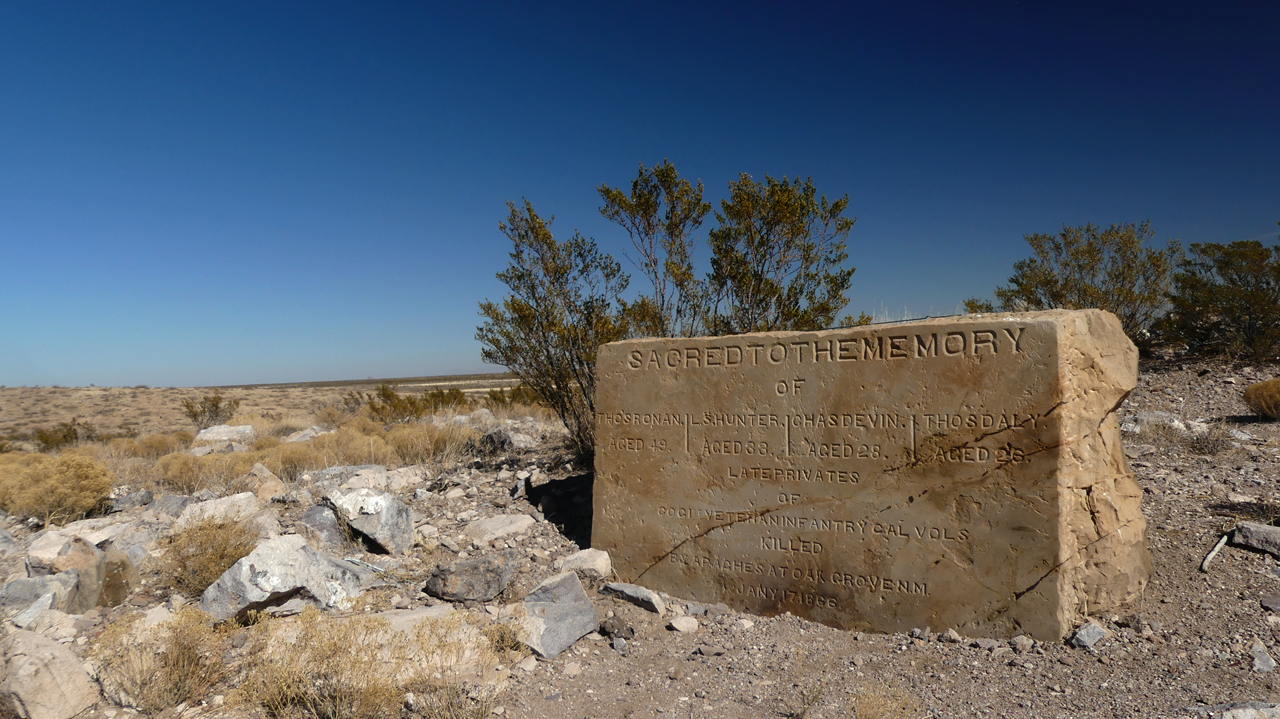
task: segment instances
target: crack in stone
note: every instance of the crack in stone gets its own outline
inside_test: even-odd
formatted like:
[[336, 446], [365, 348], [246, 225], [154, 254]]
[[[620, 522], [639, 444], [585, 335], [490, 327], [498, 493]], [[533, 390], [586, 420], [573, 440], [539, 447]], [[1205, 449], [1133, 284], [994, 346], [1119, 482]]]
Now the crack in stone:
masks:
[[1069, 557], [1050, 568], [1047, 572], [1040, 577], [1029, 587], [1019, 592], [1014, 592], [1014, 602], [1018, 601], [1024, 596], [1032, 591], [1047, 578], [1073, 559], [1081, 555], [1091, 547], [1100, 542], [1115, 535], [1119, 535], [1119, 530], [1124, 528], [1132, 524], [1138, 520], [1130, 520], [1117, 527], [1117, 531], [1103, 535], [1081, 547]]

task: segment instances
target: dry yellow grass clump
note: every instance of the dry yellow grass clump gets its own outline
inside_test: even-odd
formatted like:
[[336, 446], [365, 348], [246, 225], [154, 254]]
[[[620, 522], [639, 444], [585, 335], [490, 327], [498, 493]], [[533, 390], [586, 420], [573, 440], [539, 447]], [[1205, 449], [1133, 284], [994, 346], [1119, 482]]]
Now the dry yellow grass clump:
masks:
[[107, 696], [122, 705], [131, 705], [148, 713], [160, 712], [184, 703], [189, 705], [206, 698], [212, 688], [228, 676], [228, 670], [220, 658], [228, 643], [225, 634], [213, 628], [212, 618], [194, 607], [182, 609], [173, 620], [152, 628], [135, 632], [135, 623], [142, 615], [135, 614], [110, 626], [95, 642], [93, 652]]
[[0, 455], [0, 508], [13, 515], [38, 518], [47, 523], [63, 523], [79, 519], [104, 507], [116, 478], [101, 462], [89, 457], [68, 453], [55, 457], [39, 454], [17, 452]]
[[229, 568], [255, 548], [258, 539], [257, 532], [242, 524], [214, 519], [207, 519], [171, 536], [168, 540], [160, 572], [172, 587], [188, 598], [197, 598]]
[[385, 619], [368, 616], [335, 617], [310, 608], [291, 621], [276, 621], [259, 626], [260, 649], [240, 691], [243, 700], [262, 707], [270, 718], [304, 716], [337, 719], [369, 719], [397, 715], [411, 693], [418, 713], [431, 717], [457, 719], [486, 717], [492, 710], [496, 697], [492, 689], [467, 684], [465, 678], [481, 674], [498, 660], [495, 651], [459, 614], [419, 623], [411, 633], [395, 631]]
[[1243, 400], [1249, 408], [1257, 414], [1274, 420], [1280, 418], [1280, 378], [1275, 378], [1254, 384], [1246, 388], [1243, 394]]

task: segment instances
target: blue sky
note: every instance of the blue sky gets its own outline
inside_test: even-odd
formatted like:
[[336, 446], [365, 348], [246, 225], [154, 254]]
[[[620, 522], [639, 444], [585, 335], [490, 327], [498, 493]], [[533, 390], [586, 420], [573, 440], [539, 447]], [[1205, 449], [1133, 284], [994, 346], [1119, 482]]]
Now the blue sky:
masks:
[[0, 385], [216, 385], [489, 371], [473, 338], [481, 299], [501, 299], [509, 242], [497, 229], [508, 202], [527, 197], [562, 237], [579, 228], [625, 263], [626, 235], [599, 217], [597, 185], [625, 186], [644, 164], [669, 159], [718, 203], [737, 174], [812, 177], [821, 193], [850, 196], [851, 310], [895, 317], [952, 313], [966, 296], [988, 295], [1027, 251], [1022, 235], [1076, 224], [1151, 221], [1160, 240], [1275, 242], [1280, 213], [1280, 64], [1274, 54], [1280, 7], [1272, 3], [1044, 3], [638, 4], [218, 3], [69, 2], [0, 3]]

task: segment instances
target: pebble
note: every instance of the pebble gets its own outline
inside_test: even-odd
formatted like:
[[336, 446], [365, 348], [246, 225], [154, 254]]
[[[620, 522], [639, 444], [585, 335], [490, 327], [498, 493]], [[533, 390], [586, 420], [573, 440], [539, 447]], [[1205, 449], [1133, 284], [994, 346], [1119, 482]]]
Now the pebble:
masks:
[[699, 626], [698, 621], [695, 617], [686, 615], [672, 619], [669, 626], [676, 631], [683, 633], [697, 632]]

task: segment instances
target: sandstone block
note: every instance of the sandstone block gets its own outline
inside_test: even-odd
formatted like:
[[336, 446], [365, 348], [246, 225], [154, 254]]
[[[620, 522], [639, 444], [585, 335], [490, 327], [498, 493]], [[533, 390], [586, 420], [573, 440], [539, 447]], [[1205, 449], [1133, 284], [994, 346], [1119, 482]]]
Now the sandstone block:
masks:
[[1124, 454], [1115, 407], [1136, 386], [1137, 352], [1112, 314], [1096, 310], [979, 315], [817, 332], [784, 332], [713, 338], [632, 340], [603, 346], [597, 357], [596, 460], [592, 546], [609, 552], [618, 578], [678, 595], [770, 615], [786, 611], [834, 626], [892, 632], [925, 626], [954, 628], [965, 636], [1029, 636], [1058, 641], [1089, 613], [1126, 605], [1139, 597], [1151, 572], [1140, 493]]

